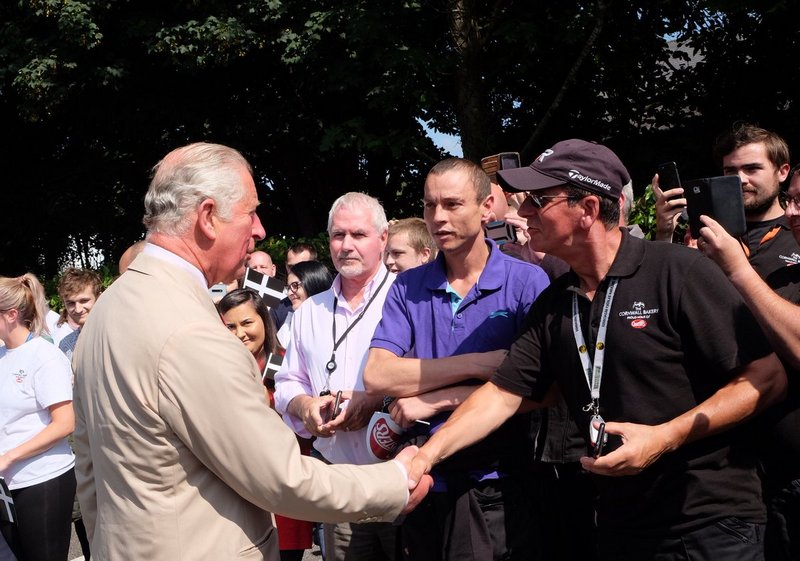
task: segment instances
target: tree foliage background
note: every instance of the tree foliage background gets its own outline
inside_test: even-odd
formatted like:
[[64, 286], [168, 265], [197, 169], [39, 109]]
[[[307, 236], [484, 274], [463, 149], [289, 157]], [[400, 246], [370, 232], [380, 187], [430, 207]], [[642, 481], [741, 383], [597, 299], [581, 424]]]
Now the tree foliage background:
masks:
[[152, 166], [173, 147], [203, 139], [239, 148], [253, 164], [263, 204], [260, 213], [269, 235], [313, 237], [325, 228], [327, 209], [335, 197], [349, 190], [364, 190], [380, 198], [392, 217], [416, 215], [425, 171], [447, 154], [433, 144], [421, 123], [461, 137], [465, 157], [475, 160], [497, 151], [520, 150], [526, 163], [557, 140], [574, 136], [604, 142], [620, 154], [641, 193], [659, 162], [676, 159], [685, 178], [719, 173], [709, 151], [716, 135], [737, 120], [750, 120], [777, 131], [796, 146], [800, 116], [797, 111], [798, 21], [800, 7], [789, 1], [567, 0], [557, 3], [538, 0], [381, 0], [241, 0], [237, 2], [214, 0], [16, 0], [0, 3], [0, 114], [4, 221], [0, 222], [0, 275], [30, 271], [52, 277], [68, 259], [89, 265], [93, 248], [114, 264], [124, 248], [142, 236], [142, 201]]

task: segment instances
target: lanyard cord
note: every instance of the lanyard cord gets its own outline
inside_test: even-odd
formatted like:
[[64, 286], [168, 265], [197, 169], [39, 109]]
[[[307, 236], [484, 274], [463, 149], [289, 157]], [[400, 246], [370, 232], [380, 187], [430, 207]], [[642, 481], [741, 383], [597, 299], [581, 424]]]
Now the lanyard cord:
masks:
[[591, 402], [584, 407], [584, 411], [592, 411], [594, 415], [599, 415], [599, 401], [604, 359], [605, 341], [612, 303], [619, 279], [611, 277], [608, 287], [602, 309], [601, 319], [598, 331], [593, 362], [589, 360], [588, 351], [582, 331], [579, 312], [577, 294], [573, 293], [572, 306], [573, 316], [572, 320], [574, 337], [586, 380], [590, 390]]
[[327, 383], [320, 395], [330, 395], [330, 377], [337, 367], [335, 356], [336, 351], [349, 333], [363, 317], [382, 289], [388, 278], [389, 273], [388, 268], [384, 277], [375, 291], [367, 302], [364, 308], [338, 339], [336, 335], [336, 313], [338, 305], [338, 297], [334, 296], [332, 324], [332, 331], [333, 349], [330, 359], [325, 367], [328, 375]]

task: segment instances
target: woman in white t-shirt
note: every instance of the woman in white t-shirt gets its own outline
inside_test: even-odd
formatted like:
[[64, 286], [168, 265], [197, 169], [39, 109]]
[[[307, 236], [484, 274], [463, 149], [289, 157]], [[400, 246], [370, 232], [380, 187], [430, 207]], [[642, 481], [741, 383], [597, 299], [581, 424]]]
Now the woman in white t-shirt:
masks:
[[16, 278], [0, 277], [0, 338], [5, 346], [0, 349], [0, 473], [11, 491], [17, 513], [17, 526], [3, 525], [2, 533], [17, 558], [23, 560], [66, 560], [69, 552], [71, 516], [75, 491], [74, 458], [66, 438], [74, 430], [74, 416], [72, 404], [72, 376], [69, 362], [60, 350], [41, 336], [45, 321], [45, 314], [32, 289], [36, 280], [31, 274]]

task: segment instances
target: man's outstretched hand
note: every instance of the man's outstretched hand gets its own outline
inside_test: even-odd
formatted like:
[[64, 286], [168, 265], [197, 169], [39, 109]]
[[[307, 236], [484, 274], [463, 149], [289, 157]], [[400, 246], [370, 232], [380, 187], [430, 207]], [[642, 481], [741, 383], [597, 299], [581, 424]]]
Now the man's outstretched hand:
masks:
[[430, 470], [430, 465], [428, 462], [428, 468], [423, 471], [424, 464], [420, 456], [426, 456], [419, 453], [419, 448], [415, 446], [408, 446], [398, 453], [394, 460], [399, 462], [405, 469], [409, 479], [408, 484], [410, 493], [407, 505], [400, 515], [404, 515], [414, 510], [422, 501], [426, 496], [433, 484], [433, 480], [431, 476], [426, 473]]

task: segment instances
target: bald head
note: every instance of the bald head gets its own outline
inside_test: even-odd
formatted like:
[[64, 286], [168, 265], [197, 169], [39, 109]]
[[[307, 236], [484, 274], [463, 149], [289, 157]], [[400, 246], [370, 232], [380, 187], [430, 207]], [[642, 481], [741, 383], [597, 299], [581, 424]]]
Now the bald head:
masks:
[[249, 268], [271, 277], [274, 277], [276, 273], [276, 268], [269, 254], [263, 251], [255, 251], [248, 255], [247, 265]]
[[491, 183], [491, 192], [493, 200], [491, 206], [491, 212], [489, 216], [490, 221], [503, 221], [509, 210], [509, 208], [505, 193], [497, 183]]
[[120, 275], [125, 272], [133, 261], [143, 250], [146, 244], [146, 240], [141, 240], [136, 242], [126, 249], [120, 258], [118, 267]]

